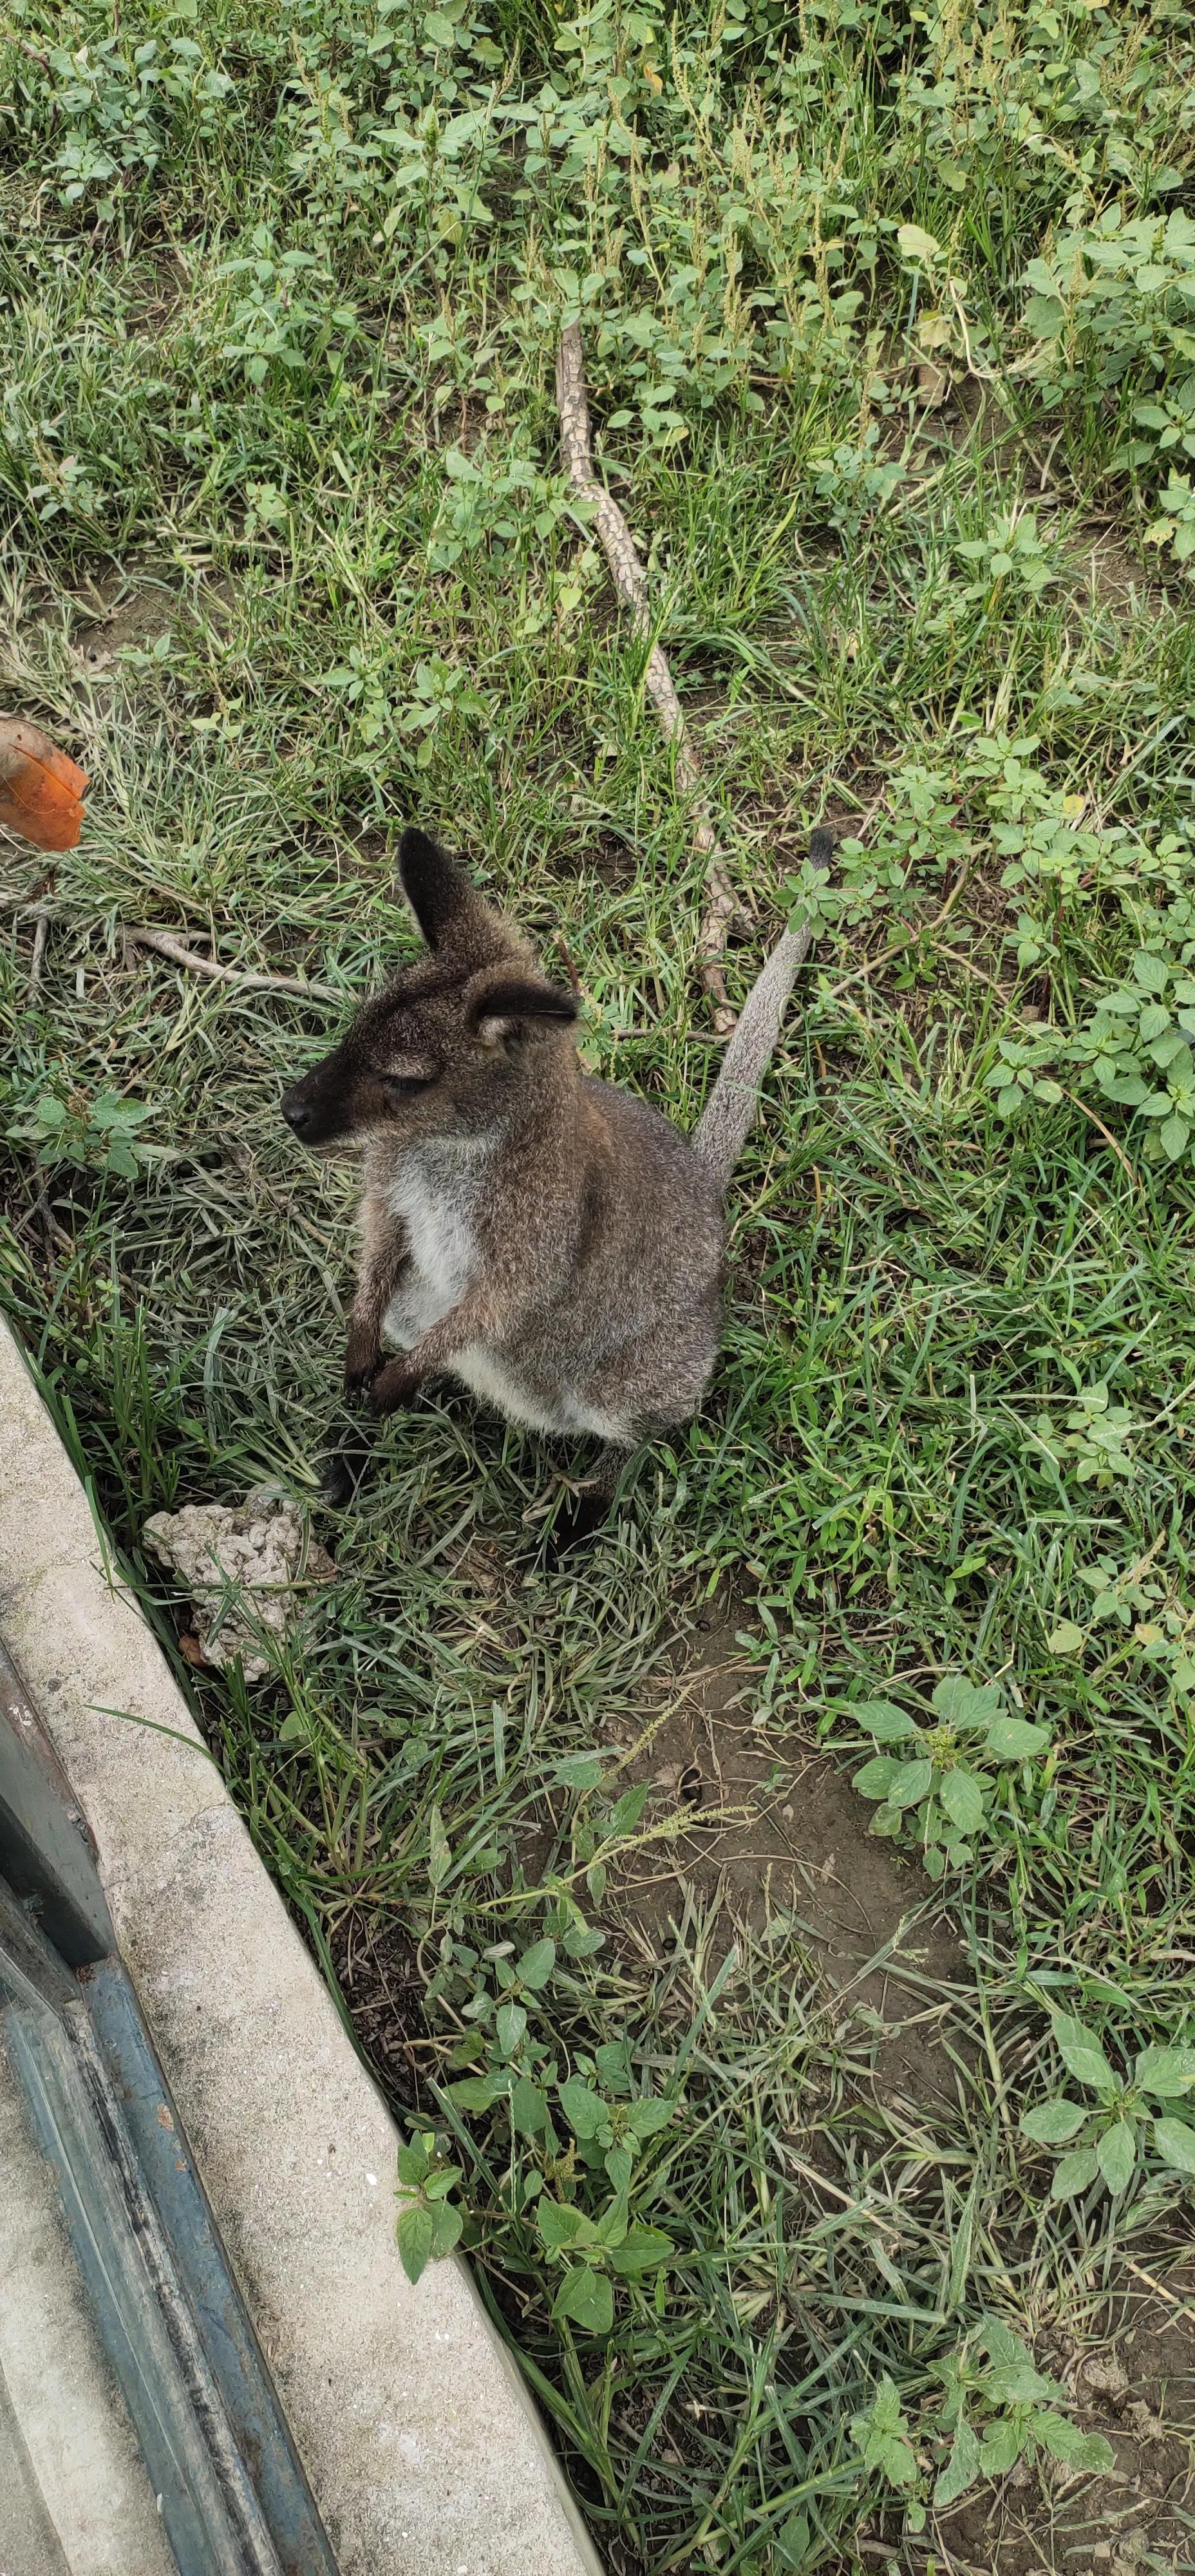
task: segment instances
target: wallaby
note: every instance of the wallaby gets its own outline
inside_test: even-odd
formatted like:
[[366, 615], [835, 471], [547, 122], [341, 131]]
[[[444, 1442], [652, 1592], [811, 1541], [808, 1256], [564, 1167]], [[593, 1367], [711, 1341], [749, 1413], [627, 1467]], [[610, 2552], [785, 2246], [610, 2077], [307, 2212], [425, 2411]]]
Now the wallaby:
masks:
[[[367, 1391], [379, 1416], [410, 1402], [426, 1379], [446, 1370], [514, 1421], [546, 1434], [596, 1437], [604, 1446], [595, 1486], [610, 1497], [625, 1455], [647, 1436], [688, 1419], [700, 1405], [719, 1347], [724, 1259], [723, 1194], [755, 1113], [758, 1090], [807, 941], [787, 932], [748, 997], [692, 1140], [641, 1099], [582, 1073], [575, 1049], [576, 998], [540, 972], [528, 947], [424, 832], [407, 828], [398, 849], [401, 883], [430, 952], [359, 1009], [339, 1046], [285, 1094], [281, 1114], [306, 1146], [364, 1148], [359, 1283], [350, 1318], [345, 1375], [349, 1392]], [[344, 1500], [354, 1477], [341, 1460], [324, 1488], [329, 1499]], [[827, 867], [832, 836], [812, 834], [810, 862]]]

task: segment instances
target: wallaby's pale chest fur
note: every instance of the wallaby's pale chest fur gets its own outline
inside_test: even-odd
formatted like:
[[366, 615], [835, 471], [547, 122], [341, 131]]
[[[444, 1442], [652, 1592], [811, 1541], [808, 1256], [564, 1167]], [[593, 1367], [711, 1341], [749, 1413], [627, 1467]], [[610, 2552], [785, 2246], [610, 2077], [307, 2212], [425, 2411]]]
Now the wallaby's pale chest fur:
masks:
[[[475, 1216], [479, 1200], [494, 1194], [493, 1148], [470, 1146], [416, 1149], [383, 1176], [379, 1170], [373, 1191], [405, 1234], [410, 1256], [382, 1320], [382, 1340], [392, 1351], [407, 1351], [460, 1300], [478, 1278], [484, 1259]], [[562, 1382], [550, 1395], [542, 1374], [535, 1380], [520, 1375], [517, 1356], [481, 1339], [453, 1353], [448, 1372], [511, 1419], [539, 1432], [570, 1436], [587, 1433], [612, 1442], [630, 1438], [624, 1419], [587, 1405], [578, 1391]]]
[[345, 1368], [349, 1387], [368, 1387], [378, 1411], [394, 1410], [432, 1374], [446, 1371], [518, 1423], [549, 1434], [594, 1436], [622, 1451], [696, 1411], [717, 1355], [724, 1253], [723, 1188], [745, 1133], [793, 974], [782, 942], [748, 1003], [696, 1138], [691, 1143], [641, 1099], [583, 1075], [575, 1053], [575, 1000], [540, 975], [522, 942], [424, 834], [405, 832], [400, 852], [401, 878], [431, 953], [360, 1009], [340, 1047], [287, 1095], [283, 1114], [310, 1144], [364, 1146], [360, 1266]]

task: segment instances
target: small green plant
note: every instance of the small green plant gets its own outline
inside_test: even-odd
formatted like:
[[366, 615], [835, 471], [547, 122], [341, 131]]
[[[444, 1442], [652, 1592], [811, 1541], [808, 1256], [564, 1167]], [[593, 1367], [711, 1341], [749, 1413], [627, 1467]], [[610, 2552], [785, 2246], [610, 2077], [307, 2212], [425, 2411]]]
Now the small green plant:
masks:
[[[928, 2501], [938, 2512], [950, 2507], [983, 2479], [1005, 2476], [1021, 2457], [1040, 2451], [1073, 2472], [1100, 2473], [1115, 2465], [1111, 2446], [1102, 2436], [1083, 2433], [1061, 2409], [1067, 2393], [1060, 2383], [1037, 2370], [1030, 2350], [1000, 2318], [988, 2317], [934, 2370], [943, 2394], [926, 2408], [918, 2427], [911, 2426], [895, 2382], [885, 2374], [870, 2405], [852, 2420], [851, 2435], [866, 2470], [904, 2497], [906, 2527], [915, 2534], [925, 2528]], [[930, 2455], [941, 2463], [930, 2488]]]
[[90, 1098], [80, 1090], [64, 1099], [47, 1090], [37, 1098], [23, 1123], [13, 1128], [13, 1135], [37, 1144], [37, 1163], [46, 1170], [64, 1165], [125, 1178], [135, 1178], [140, 1170], [164, 1150], [142, 1144], [136, 1131], [153, 1112], [149, 1105], [130, 1102], [111, 1090]]
[[975, 569], [975, 578], [962, 594], [965, 599], [990, 601], [1007, 586], [1037, 599], [1048, 585], [1059, 578], [1047, 540], [1042, 537], [1033, 511], [1004, 513], [994, 521], [991, 531], [981, 538], [960, 542], [954, 551]]
[[1148, 1572], [1148, 1560], [1120, 1568], [1112, 1557], [1101, 1557], [1090, 1567], [1075, 1568], [1075, 1578], [1092, 1596], [1089, 1618], [1084, 1624], [1064, 1619], [1050, 1634], [1048, 1642], [1051, 1652], [1079, 1656], [1085, 1651], [1091, 1632], [1110, 1622], [1131, 1633], [1132, 1644], [1145, 1664], [1164, 1677], [1178, 1699], [1186, 1701], [1195, 1690], [1195, 1614], [1176, 1579], [1161, 1582]]
[[1050, 2193], [1053, 2200], [1073, 2199], [1099, 2183], [1116, 2197], [1127, 2190], [1148, 2137], [1161, 2165], [1187, 2177], [1195, 2177], [1195, 2128], [1166, 2107], [1187, 2095], [1195, 2084], [1195, 2048], [1186, 2045], [1150, 2046], [1137, 2054], [1131, 2078], [1117, 2076], [1096, 2035], [1074, 2016], [1053, 2015], [1053, 2037], [1068, 2074], [1097, 2097], [1095, 2107], [1059, 2094], [1022, 2115], [1021, 2132], [1035, 2144], [1068, 2147], [1056, 2168]]
[[[1185, 564], [1195, 553], [1195, 492], [1190, 477], [1179, 473], [1172, 468], [1166, 485], [1157, 497], [1164, 516], [1152, 524], [1146, 532], [1147, 541], [1170, 549], [1176, 562]], [[1184, 443], [1189, 453], [1195, 454], [1195, 432]], [[1195, 391], [1195, 376], [1190, 381]]]
[[1114, 2451], [1102, 2436], [1083, 2433], [1058, 2406], [1067, 2395], [1062, 2385], [1037, 2370], [1031, 2353], [1001, 2319], [987, 2317], [952, 2359], [938, 2367], [945, 2391], [938, 2421], [951, 2436], [950, 2453], [940, 2470], [933, 2489], [933, 2503], [939, 2510], [956, 2502], [978, 2478], [1005, 2476], [1021, 2457], [1041, 2450], [1071, 2471], [1102, 2472], [1114, 2467]]
[[270, 226], [255, 227], [251, 253], [226, 262], [219, 274], [238, 282], [239, 298], [230, 317], [224, 355], [242, 362], [250, 384], [261, 389], [274, 368], [296, 373], [313, 370], [332, 350], [337, 356], [357, 331], [357, 310], [351, 301], [339, 297], [330, 264], [316, 254], [293, 246], [279, 248]]
[[397, 2151], [398, 2186], [402, 2199], [396, 2226], [399, 2253], [408, 2278], [417, 2283], [429, 2259], [444, 2258], [457, 2246], [464, 2226], [464, 2214], [448, 2197], [461, 2178], [462, 2168], [446, 2159], [433, 2132], [423, 2130]]
[[1050, 1413], [1036, 1417], [1034, 1436], [1039, 1463], [1044, 1453], [1062, 1474], [1072, 1474], [1080, 1485], [1094, 1483], [1101, 1492], [1111, 1489], [1118, 1479], [1128, 1481], [1136, 1475], [1136, 1465], [1128, 1443], [1137, 1425], [1128, 1407], [1113, 1404], [1106, 1383], [1094, 1383], [1082, 1389], [1065, 1417], [1065, 1427], [1059, 1432]]
[[889, 1837], [912, 1834], [920, 1845], [926, 1871], [935, 1878], [971, 1862], [975, 1838], [987, 1829], [992, 1792], [1001, 1768], [1031, 1761], [1049, 1746], [1049, 1729], [1008, 1713], [999, 1684], [978, 1686], [950, 1674], [937, 1683], [930, 1702], [934, 1723], [920, 1727], [907, 1712], [881, 1700], [851, 1709], [851, 1715], [879, 1745], [901, 1747], [900, 1752], [877, 1752], [855, 1775], [854, 1784], [864, 1797], [879, 1802], [870, 1830]]
[[[1139, 1149], [1147, 1161], [1178, 1163], [1195, 1157], [1195, 982], [1185, 957], [1177, 957], [1163, 930], [1135, 952], [1129, 976], [1106, 992], [1077, 1030], [1028, 1031], [1024, 1037], [1000, 1037], [996, 1061], [985, 1078], [1002, 1117], [1020, 1116], [1034, 1101], [1057, 1103], [1067, 1088], [1056, 1072], [1067, 1074], [1077, 1090], [1133, 1112], [1145, 1123]], [[1179, 933], [1187, 926], [1174, 917], [1188, 907], [1175, 904], [1162, 919]]]
[[851, 2438], [860, 2456], [865, 2471], [878, 2477], [909, 2499], [905, 2516], [912, 2532], [924, 2530], [926, 2518], [925, 2505], [916, 2491], [921, 2481], [921, 2471], [896, 2383], [885, 2373], [870, 2405], [851, 2420]]
[[489, 702], [473, 688], [463, 670], [438, 656], [418, 662], [404, 682], [399, 683], [384, 649], [374, 654], [352, 645], [345, 661], [323, 674], [323, 685], [335, 693], [350, 711], [357, 740], [369, 753], [380, 742], [390, 751], [394, 734], [416, 738], [415, 766], [427, 769], [434, 755], [438, 730], [451, 717], [471, 720], [489, 715]]
[[879, 453], [879, 430], [872, 423], [859, 445], [840, 443], [829, 456], [816, 462], [812, 487], [818, 500], [824, 504], [831, 525], [845, 537], [853, 538], [872, 517], [885, 510], [906, 476], [903, 463]]
[[599, 2217], [590, 2217], [578, 2207], [541, 2195], [536, 2202], [536, 2227], [550, 2262], [564, 2265], [564, 2277], [554, 2299], [552, 2313], [595, 2335], [607, 2335], [614, 2323], [613, 2275], [624, 2280], [641, 2282], [649, 2273], [661, 2277], [675, 2249], [672, 2238], [659, 2229], [629, 2223], [624, 2194], [618, 2193]]
[[1120, 204], [1110, 204], [1093, 223], [1063, 228], [1049, 253], [1030, 262], [1023, 281], [1031, 291], [1023, 319], [1038, 347], [1023, 371], [1034, 374], [1048, 403], [1058, 403], [1067, 392], [1089, 384], [1112, 395], [1124, 387], [1137, 393], [1127, 412], [1133, 428], [1151, 435], [1131, 439], [1114, 460], [1118, 466], [1137, 465], [1175, 443], [1171, 386], [1183, 387], [1180, 409], [1187, 410], [1186, 387], [1195, 353], [1191, 308], [1195, 299], [1195, 222], [1181, 210], [1126, 221]]

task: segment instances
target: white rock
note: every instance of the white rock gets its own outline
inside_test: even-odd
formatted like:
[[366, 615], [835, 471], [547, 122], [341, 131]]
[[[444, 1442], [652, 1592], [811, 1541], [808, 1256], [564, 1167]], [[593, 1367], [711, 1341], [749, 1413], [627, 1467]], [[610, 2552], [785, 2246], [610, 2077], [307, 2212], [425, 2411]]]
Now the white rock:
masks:
[[246, 1681], [262, 1678], [271, 1668], [269, 1654], [262, 1651], [264, 1633], [283, 1641], [302, 1611], [304, 1585], [331, 1580], [336, 1568], [325, 1550], [308, 1537], [304, 1513], [295, 1501], [270, 1485], [253, 1488], [242, 1505], [192, 1504], [174, 1513], [161, 1512], [146, 1520], [141, 1534], [151, 1553], [177, 1574], [192, 1598], [196, 1633], [206, 1661], [222, 1668], [240, 1658]]

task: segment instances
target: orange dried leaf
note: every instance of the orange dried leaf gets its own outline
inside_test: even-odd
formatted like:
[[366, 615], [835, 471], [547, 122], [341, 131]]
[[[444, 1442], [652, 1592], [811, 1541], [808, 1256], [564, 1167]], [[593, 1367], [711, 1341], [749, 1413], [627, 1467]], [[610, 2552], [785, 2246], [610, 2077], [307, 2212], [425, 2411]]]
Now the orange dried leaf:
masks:
[[34, 725], [9, 718], [0, 718], [0, 826], [42, 848], [58, 851], [75, 847], [84, 817], [83, 793], [88, 783], [87, 775]]

